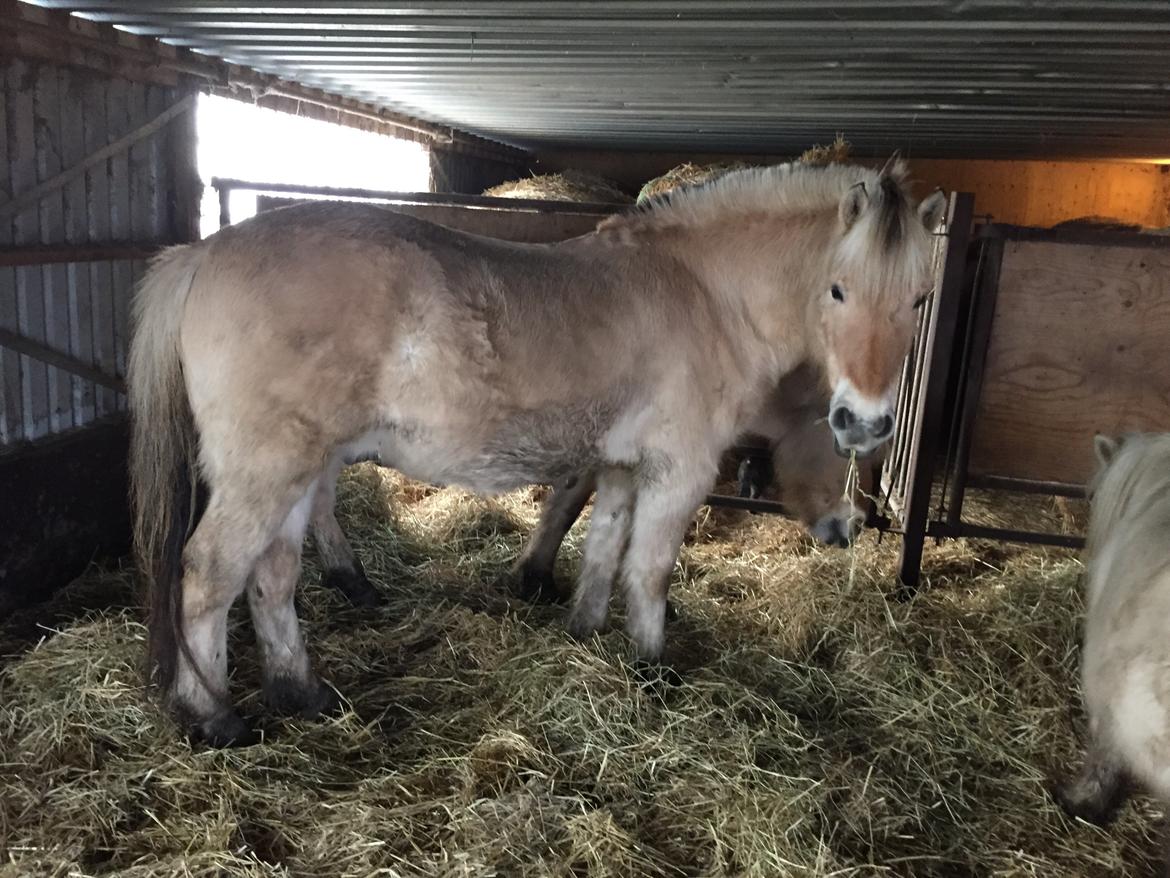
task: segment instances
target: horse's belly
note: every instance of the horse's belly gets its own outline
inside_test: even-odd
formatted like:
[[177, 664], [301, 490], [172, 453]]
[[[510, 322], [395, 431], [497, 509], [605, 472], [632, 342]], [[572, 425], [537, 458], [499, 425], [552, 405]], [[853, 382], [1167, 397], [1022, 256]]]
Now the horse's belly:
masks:
[[460, 431], [392, 425], [366, 434], [345, 446], [341, 454], [347, 462], [373, 460], [399, 471], [410, 478], [440, 486], [454, 485], [482, 494], [496, 494], [537, 483], [550, 483], [572, 472], [589, 468], [588, 456], [579, 445], [574, 447], [552, 446], [533, 441], [533, 434], [521, 435], [506, 429], [496, 431], [486, 439], [470, 431]]

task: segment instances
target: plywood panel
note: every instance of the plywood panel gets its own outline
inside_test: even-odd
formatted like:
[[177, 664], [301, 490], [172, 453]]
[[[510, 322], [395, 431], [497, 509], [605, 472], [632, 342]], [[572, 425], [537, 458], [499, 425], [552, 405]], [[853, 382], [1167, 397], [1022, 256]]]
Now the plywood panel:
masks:
[[1127, 430], [1170, 431], [1170, 248], [1106, 246], [1038, 241], [1007, 241], [1005, 245], [987, 364], [973, 438], [971, 472], [1082, 484], [1093, 472], [1091, 440], [1095, 432], [1116, 433]]

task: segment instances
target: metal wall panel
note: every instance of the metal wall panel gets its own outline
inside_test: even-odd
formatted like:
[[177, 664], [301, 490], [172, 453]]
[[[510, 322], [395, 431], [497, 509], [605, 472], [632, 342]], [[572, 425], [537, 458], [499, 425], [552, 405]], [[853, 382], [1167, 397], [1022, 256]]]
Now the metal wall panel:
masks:
[[861, 154], [882, 155], [898, 147], [918, 157], [1164, 157], [1170, 133], [1170, 10], [1165, 0], [591, 0], [352, 0], [343, 4], [276, 0], [242, 6], [229, 0], [166, 3], [141, 0], [36, 0], [40, 3], [286, 78], [534, 150], [560, 146], [792, 154], [843, 131]]
[[[26, 192], [153, 119], [177, 99], [176, 89], [107, 78], [85, 71], [21, 59], [0, 61], [0, 113], [4, 134], [0, 139], [0, 205]], [[0, 220], [0, 247], [176, 240], [171, 201], [175, 161], [165, 128], [53, 190], [10, 220]], [[119, 260], [0, 267], [0, 325], [114, 376], [124, 376], [132, 287], [145, 268], [141, 261]], [[30, 357], [0, 347], [0, 445], [41, 438], [125, 409], [125, 396]]]

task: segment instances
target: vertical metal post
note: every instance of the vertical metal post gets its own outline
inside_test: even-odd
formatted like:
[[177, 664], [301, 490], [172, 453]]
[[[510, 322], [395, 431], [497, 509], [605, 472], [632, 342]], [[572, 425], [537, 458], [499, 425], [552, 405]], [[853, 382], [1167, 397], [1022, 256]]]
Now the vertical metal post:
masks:
[[952, 348], [956, 332], [962, 284], [973, 217], [974, 197], [971, 193], [956, 193], [952, 196], [947, 219], [947, 247], [923, 357], [924, 384], [919, 394], [915, 415], [916, 430], [910, 445], [905, 506], [903, 518], [903, 546], [898, 577], [906, 594], [912, 593], [918, 587], [922, 551], [925, 540], [931, 493], [944, 418], [945, 397], [950, 369]]
[[[997, 300], [998, 286], [1004, 243], [1003, 239], [987, 237], [982, 244], [986, 249], [984, 266], [977, 287], [973, 292], [973, 300], [969, 349], [963, 353], [967, 360], [966, 384], [959, 405], [958, 433], [953, 445], [955, 454], [952, 472], [952, 482], [948, 506], [948, 525], [955, 527], [960, 525], [963, 504], [968, 480], [968, 469], [976, 415], [978, 408]], [[988, 234], [990, 229], [984, 226], [984, 233]]]
[[230, 213], [230, 200], [231, 188], [219, 183], [214, 183], [217, 191], [219, 204], [219, 228], [223, 228], [231, 224]]

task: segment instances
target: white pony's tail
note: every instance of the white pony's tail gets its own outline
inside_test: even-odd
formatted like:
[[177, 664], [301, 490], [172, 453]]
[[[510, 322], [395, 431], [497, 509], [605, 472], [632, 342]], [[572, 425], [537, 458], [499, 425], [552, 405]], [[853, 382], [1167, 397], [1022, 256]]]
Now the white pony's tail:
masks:
[[166, 690], [173, 682], [182, 637], [178, 613], [181, 608], [182, 549], [195, 518], [196, 438], [180, 356], [179, 333], [186, 300], [204, 251], [194, 244], [168, 248], [153, 259], [136, 292], [133, 310], [133, 333], [129, 353], [127, 380], [131, 420], [130, 479], [134, 526], [134, 547], [139, 568], [148, 581], [149, 631], [149, 675]]

